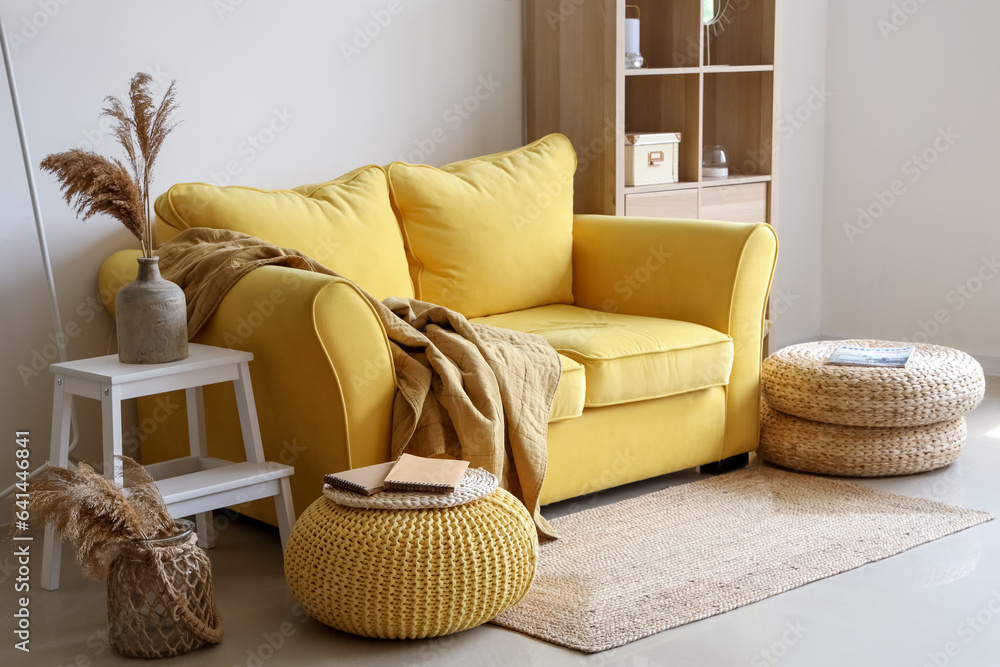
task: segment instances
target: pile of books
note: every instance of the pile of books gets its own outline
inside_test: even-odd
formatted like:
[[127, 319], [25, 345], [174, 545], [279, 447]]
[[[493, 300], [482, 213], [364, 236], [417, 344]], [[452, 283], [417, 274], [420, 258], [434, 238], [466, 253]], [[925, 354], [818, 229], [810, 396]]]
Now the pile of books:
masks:
[[325, 482], [330, 486], [369, 496], [382, 491], [406, 491], [426, 493], [452, 493], [460, 482], [470, 464], [466, 461], [417, 457], [405, 453], [396, 461], [325, 475]]

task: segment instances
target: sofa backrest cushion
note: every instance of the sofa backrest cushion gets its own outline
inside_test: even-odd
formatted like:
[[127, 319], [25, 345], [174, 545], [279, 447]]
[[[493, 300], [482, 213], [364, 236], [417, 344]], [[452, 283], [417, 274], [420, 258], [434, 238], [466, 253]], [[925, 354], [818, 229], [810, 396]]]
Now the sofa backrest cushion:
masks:
[[333, 181], [287, 190], [263, 190], [234, 186], [221, 187], [198, 183], [174, 185], [156, 200], [157, 242], [165, 242], [186, 228], [201, 227], [233, 230], [255, 236], [275, 245], [295, 249], [350, 279], [379, 299], [391, 296], [414, 297], [401, 233], [389, 197], [387, 175], [380, 166], [368, 166], [354, 171]]
[[576, 156], [571, 143], [564, 135], [551, 135], [519, 149], [451, 164], [440, 169], [396, 162], [388, 168], [392, 198], [403, 230], [412, 280], [419, 299], [448, 307], [472, 318], [559, 303], [572, 303], [572, 264], [573, 178], [576, 168]]

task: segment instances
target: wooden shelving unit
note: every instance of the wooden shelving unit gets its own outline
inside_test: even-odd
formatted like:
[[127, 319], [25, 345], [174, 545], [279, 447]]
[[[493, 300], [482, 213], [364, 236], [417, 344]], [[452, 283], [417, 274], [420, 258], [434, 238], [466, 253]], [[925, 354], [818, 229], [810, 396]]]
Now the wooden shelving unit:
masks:
[[[734, 0], [720, 22], [707, 30], [711, 32], [711, 64], [706, 59], [706, 29], [702, 24], [702, 0], [594, 0], [581, 3], [559, 0], [525, 0], [525, 70], [526, 140], [531, 141], [554, 131], [567, 135], [577, 148], [580, 164], [576, 177], [575, 211], [587, 213], [775, 222], [776, 214], [776, 154], [778, 93], [777, 44], [781, 0]], [[679, 183], [633, 187], [624, 185], [624, 137], [627, 132], [681, 132]], [[642, 52], [648, 67], [637, 70], [624, 69], [624, 24], [626, 4], [638, 6], [641, 15]], [[718, 144], [726, 149], [730, 162], [730, 177], [722, 179], [704, 178], [701, 170], [703, 147]]]

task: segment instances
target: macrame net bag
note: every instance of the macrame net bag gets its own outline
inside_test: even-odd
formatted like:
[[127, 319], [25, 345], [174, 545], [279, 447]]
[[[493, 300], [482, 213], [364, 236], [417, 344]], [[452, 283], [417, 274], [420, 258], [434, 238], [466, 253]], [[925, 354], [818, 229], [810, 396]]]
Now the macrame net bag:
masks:
[[134, 540], [122, 549], [110, 566], [108, 584], [109, 643], [121, 655], [140, 658], [158, 658], [180, 655], [205, 645], [218, 643], [222, 637], [222, 622], [213, 598], [211, 564], [207, 555], [197, 544], [197, 538], [190, 521], [179, 520], [177, 535], [157, 540]]

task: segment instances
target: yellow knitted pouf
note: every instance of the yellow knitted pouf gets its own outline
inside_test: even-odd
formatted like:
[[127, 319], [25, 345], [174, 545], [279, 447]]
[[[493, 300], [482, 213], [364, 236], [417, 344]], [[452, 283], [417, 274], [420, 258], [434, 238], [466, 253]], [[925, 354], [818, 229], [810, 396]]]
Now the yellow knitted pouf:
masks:
[[521, 600], [531, 585], [537, 564], [538, 546], [535, 524], [522, 504], [509, 493], [499, 488], [487, 496], [456, 507], [405, 510], [346, 507], [320, 496], [297, 520], [285, 553], [285, 575], [293, 594], [305, 610], [316, 619], [339, 630], [374, 638], [422, 638], [454, 633], [480, 625]]

